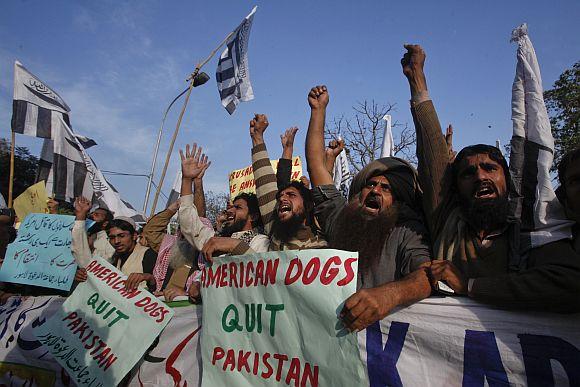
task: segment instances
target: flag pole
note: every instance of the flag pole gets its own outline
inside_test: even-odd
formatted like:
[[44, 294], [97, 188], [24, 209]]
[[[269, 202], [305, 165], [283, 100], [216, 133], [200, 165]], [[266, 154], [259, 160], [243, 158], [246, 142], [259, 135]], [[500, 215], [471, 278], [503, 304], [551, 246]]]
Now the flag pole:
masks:
[[146, 214], [147, 209], [153, 180], [155, 171], [156, 163], [161, 139], [164, 128], [165, 121], [170, 110], [174, 103], [183, 95], [190, 89], [188, 87], [176, 97], [174, 99], [169, 105], [166, 110], [164, 114], [158, 134], [157, 140], [154, 152], [150, 173], [148, 177], [148, 181], [144, 203], [143, 210], [143, 214]]
[[11, 132], [11, 137], [10, 160], [9, 180], [8, 201], [8, 208], [12, 208], [13, 202], [13, 186], [14, 174], [15, 152], [15, 133], [12, 129]]
[[190, 83], [187, 92], [183, 106], [179, 116], [175, 131], [174, 131], [166, 157], [164, 166], [154, 198], [149, 216], [154, 216], [158, 200], [164, 180], [174, 145], [178, 134], [182, 119], [186, 109], [193, 86], [194, 80], [200, 70], [233, 35], [236, 33], [236, 29], [228, 34], [224, 40], [210, 53], [208, 57], [198, 64], [193, 72], [188, 79]]

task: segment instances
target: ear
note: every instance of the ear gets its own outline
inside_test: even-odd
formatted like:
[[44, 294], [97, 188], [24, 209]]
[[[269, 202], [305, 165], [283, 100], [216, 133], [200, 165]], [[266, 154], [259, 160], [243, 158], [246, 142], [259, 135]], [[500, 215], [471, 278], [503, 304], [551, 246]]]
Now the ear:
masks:
[[134, 232], [132, 236], [133, 241], [134, 241], [136, 242], [138, 238], [138, 236], [137, 232]]

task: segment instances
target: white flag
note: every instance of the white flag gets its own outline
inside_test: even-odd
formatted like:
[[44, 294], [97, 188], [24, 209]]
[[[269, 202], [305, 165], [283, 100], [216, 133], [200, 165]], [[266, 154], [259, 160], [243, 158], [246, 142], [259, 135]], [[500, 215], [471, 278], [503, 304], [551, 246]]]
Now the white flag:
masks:
[[351, 174], [347, 156], [346, 154], [346, 150], [343, 149], [336, 159], [334, 167], [333, 180], [334, 178], [334, 184], [346, 199], [347, 198], [353, 177], [353, 175]]
[[553, 163], [554, 143], [547, 111], [544, 102], [540, 69], [533, 46], [527, 34], [527, 25], [523, 24], [512, 32], [512, 41], [518, 42], [516, 74], [512, 89], [512, 111], [513, 131], [510, 156], [510, 172], [520, 197], [513, 200], [511, 210], [514, 217], [521, 221], [521, 251], [558, 240], [571, 237], [570, 225], [574, 222], [567, 220], [563, 210], [555, 195], [550, 178], [550, 169]]
[[394, 142], [392, 133], [391, 122], [391, 115], [386, 115], [382, 118], [385, 122], [385, 126], [383, 140], [381, 153], [380, 158], [387, 157], [394, 157]]
[[248, 43], [254, 14], [257, 8], [255, 6], [250, 13], [236, 29], [226, 43], [226, 48], [222, 53], [218, 62], [216, 74], [216, 78], [222, 104], [226, 109], [230, 115], [232, 115], [240, 101], [249, 101], [255, 98], [250, 81], [247, 53]]

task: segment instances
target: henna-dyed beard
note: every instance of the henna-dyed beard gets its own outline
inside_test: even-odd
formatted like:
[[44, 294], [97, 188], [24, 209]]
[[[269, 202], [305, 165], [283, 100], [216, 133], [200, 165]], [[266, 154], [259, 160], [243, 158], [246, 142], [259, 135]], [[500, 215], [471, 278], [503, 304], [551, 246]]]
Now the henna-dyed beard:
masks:
[[396, 203], [381, 211], [379, 215], [375, 217], [368, 216], [362, 212], [362, 207], [358, 199], [354, 199], [342, 210], [337, 219], [329, 245], [333, 248], [350, 251], [358, 251], [359, 255], [359, 270], [362, 274], [377, 265], [386, 241], [389, 236], [392, 229], [397, 222], [398, 216], [398, 207]]

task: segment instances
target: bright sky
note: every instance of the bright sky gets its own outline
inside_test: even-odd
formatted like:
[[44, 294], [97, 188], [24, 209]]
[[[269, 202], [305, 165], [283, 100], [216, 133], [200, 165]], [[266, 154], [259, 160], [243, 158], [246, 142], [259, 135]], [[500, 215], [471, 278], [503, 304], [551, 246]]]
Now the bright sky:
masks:
[[[511, 29], [526, 21], [541, 66], [544, 88], [550, 88], [559, 75], [580, 58], [579, 1], [570, 1], [356, 1], [124, 1], [37, 1], [3, 2], [0, 17], [0, 120], [2, 137], [9, 137], [13, 88], [13, 63], [16, 59], [61, 95], [71, 108], [71, 122], [75, 132], [93, 138], [99, 145], [88, 150], [100, 169], [142, 174], [149, 173], [153, 150], [162, 115], [170, 101], [187, 86], [185, 80], [197, 62], [205, 58], [257, 3], [258, 9], [254, 19], [249, 48], [250, 73], [256, 100], [241, 104], [231, 117], [220, 104], [215, 78], [218, 54], [203, 68], [212, 79], [205, 85], [194, 90], [182, 125], [163, 190], [168, 194], [178, 167], [178, 148], [195, 141], [203, 144], [213, 164], [206, 174], [206, 190], [227, 191], [227, 172], [251, 164], [248, 123], [254, 113], [268, 113], [270, 124], [266, 138], [272, 159], [280, 156], [279, 134], [288, 126], [300, 126], [294, 151], [302, 157], [309, 114], [306, 95], [312, 85], [327, 84], [331, 98], [328, 116], [351, 115], [351, 106], [363, 99], [398, 105], [392, 119], [413, 125], [408, 108], [409, 90], [399, 65], [404, 43], [419, 43], [426, 49], [428, 85], [443, 125], [454, 123], [456, 150], [473, 143], [507, 143], [511, 135], [510, 102], [515, 66], [516, 45], [509, 43]], [[145, 194], [146, 177], [108, 177], [125, 199], [141, 210]], [[158, 161], [157, 180], [181, 105], [179, 101], [169, 115]], [[41, 139], [18, 135], [16, 143], [39, 155]]]

